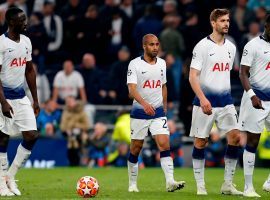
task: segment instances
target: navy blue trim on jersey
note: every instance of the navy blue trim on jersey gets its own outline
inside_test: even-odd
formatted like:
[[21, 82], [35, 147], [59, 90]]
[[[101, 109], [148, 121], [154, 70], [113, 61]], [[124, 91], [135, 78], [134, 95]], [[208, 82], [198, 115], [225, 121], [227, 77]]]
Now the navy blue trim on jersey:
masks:
[[[216, 42], [211, 39], [210, 35], [206, 37], [208, 38], [207, 39], [211, 41], [216, 44]], [[226, 38], [224, 38], [224, 40], [223, 44], [225, 44]]]
[[[225, 93], [217, 94], [212, 94], [208, 93], [207, 95], [207, 93], [205, 94], [206, 98], [210, 101], [212, 107], [225, 107], [225, 106], [233, 104], [233, 100], [231, 94], [227, 92], [223, 92]], [[193, 105], [200, 106], [200, 102], [197, 96], [195, 96], [193, 103]]]
[[266, 90], [258, 90], [254, 88], [253, 89], [257, 97], [261, 99], [260, 100], [266, 101], [270, 101], [270, 89]]
[[270, 42], [270, 41], [269, 41], [262, 35], [261, 35], [258, 37], [268, 43]]
[[140, 119], [153, 119], [161, 117], [164, 117], [165, 115], [163, 107], [157, 107], [155, 111], [155, 115], [153, 116], [147, 115], [144, 111], [143, 109], [133, 108], [132, 108], [130, 116], [131, 118]]
[[5, 37], [8, 37], [8, 32], [6, 32], [4, 33]]
[[[149, 64], [144, 58], [143, 54], [140, 58], [142, 59], [140, 60], [142, 60]], [[155, 63], [156, 65], [157, 62], [157, 57]]]
[[25, 97], [25, 92], [23, 88], [24, 87], [12, 88], [3, 87], [4, 95], [6, 99], [23, 99], [21, 98]]

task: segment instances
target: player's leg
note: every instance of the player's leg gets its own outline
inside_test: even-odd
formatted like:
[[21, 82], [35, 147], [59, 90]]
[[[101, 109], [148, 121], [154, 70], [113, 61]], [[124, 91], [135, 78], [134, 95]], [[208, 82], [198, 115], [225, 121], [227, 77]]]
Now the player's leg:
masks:
[[238, 130], [237, 117], [237, 113], [234, 106], [232, 105], [228, 105], [218, 111], [217, 115], [216, 124], [221, 134], [225, 134], [226, 132], [227, 142], [227, 146], [224, 159], [225, 163], [224, 178], [224, 182], [221, 187], [221, 192], [222, 194], [233, 195], [242, 195], [243, 193], [235, 188], [235, 186], [233, 183], [233, 178], [235, 171], [238, 159], [239, 146], [240, 138], [240, 131]]
[[130, 153], [128, 159], [128, 171], [129, 183], [129, 187], [128, 191], [131, 192], [139, 192], [138, 188], [137, 188], [138, 168], [138, 157], [141, 151], [143, 145], [144, 139], [147, 135], [148, 133], [148, 129], [150, 122], [150, 120], [137, 119], [131, 118], [130, 126], [131, 128], [131, 138]]
[[255, 163], [255, 158], [256, 152], [260, 137], [260, 135], [259, 133], [255, 134], [250, 132], [245, 132], [247, 135], [247, 144], [246, 144], [243, 156], [244, 175], [245, 181], [244, 196], [251, 197], [259, 197], [261, 196], [257, 194], [254, 189], [253, 182], [253, 174]]
[[143, 144], [144, 140], [138, 140], [132, 139], [131, 142], [130, 149], [130, 153], [128, 159], [128, 167], [129, 183], [129, 187], [128, 191], [131, 192], [139, 192], [138, 188], [137, 187], [138, 169], [138, 157], [140, 153], [143, 146]]
[[14, 196], [14, 195], [8, 188], [6, 184], [6, 177], [8, 168], [7, 151], [8, 143], [9, 139], [9, 135], [5, 134], [4, 133], [0, 131], [0, 196]]
[[194, 139], [194, 145], [192, 154], [193, 170], [197, 186], [197, 195], [207, 195], [207, 192], [205, 186], [204, 174], [205, 166], [205, 147], [207, 146], [209, 134], [211, 129], [212, 129], [215, 118], [214, 115], [215, 117], [216, 108], [213, 108], [212, 113], [213, 111], [212, 115], [208, 115], [204, 114], [201, 108], [197, 106], [194, 106], [193, 109], [192, 119], [192, 123], [190, 132], [190, 136], [195, 138]]
[[29, 157], [34, 146], [39, 136], [37, 131], [32, 130], [32, 131], [22, 131], [23, 139], [22, 143], [18, 146], [16, 155], [7, 173], [7, 184], [12, 192], [17, 195], [21, 195], [21, 193], [19, 190], [15, 181], [15, 176], [20, 168], [21, 168]]
[[161, 166], [165, 176], [166, 182], [166, 188], [168, 192], [172, 192], [176, 190], [181, 189], [184, 187], [185, 182], [183, 181], [175, 181], [174, 178], [174, 168], [173, 161], [170, 154], [169, 132], [168, 130], [167, 123], [167, 118], [165, 117], [160, 117], [162, 118], [153, 119], [149, 129], [151, 133], [154, 137], [155, 141], [160, 152], [160, 158]]
[[265, 119], [266, 119], [269, 112], [269, 106], [266, 102], [262, 102], [265, 110], [260, 110], [253, 107], [251, 102], [248, 96], [244, 94], [241, 103], [239, 119], [239, 125], [240, 129], [247, 137], [247, 141], [243, 155], [243, 163], [245, 182], [245, 186], [243, 195], [249, 197], [260, 197], [260, 195], [256, 193], [253, 184], [253, 174], [255, 162], [255, 158], [256, 152], [260, 137], [260, 133], [263, 131]]
[[20, 167], [22, 166], [29, 157], [36, 141], [37, 141], [39, 135], [37, 131], [36, 119], [31, 104], [30, 100], [26, 97], [22, 98], [24, 99], [20, 99], [12, 101], [11, 101], [13, 108], [14, 112], [13, 123], [11, 128], [9, 128], [15, 132], [21, 132], [23, 137], [23, 140], [19, 146], [18, 146], [16, 155], [7, 173], [7, 184], [12, 192], [16, 194], [17, 195], [21, 195], [21, 192], [18, 190], [17, 185], [15, 181], [15, 176]]
[[263, 190], [269, 192], [270, 192], [270, 173], [267, 179], [264, 183], [263, 186]]
[[161, 166], [165, 176], [166, 182], [166, 188], [168, 192], [173, 192], [176, 190], [182, 189], [184, 187], [185, 183], [184, 181], [175, 181], [174, 178], [174, 166], [173, 161], [171, 157], [170, 152], [169, 135], [165, 134], [156, 134], [154, 137], [158, 148], [160, 152], [160, 160]]

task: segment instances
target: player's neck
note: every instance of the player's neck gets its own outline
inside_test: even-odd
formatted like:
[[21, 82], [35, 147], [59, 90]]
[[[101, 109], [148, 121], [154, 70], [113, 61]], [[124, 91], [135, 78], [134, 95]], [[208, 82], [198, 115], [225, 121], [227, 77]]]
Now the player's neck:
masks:
[[147, 63], [151, 64], [155, 64], [157, 60], [157, 58], [155, 57], [151, 58], [153, 57], [148, 56], [145, 54], [144, 53], [143, 58]]
[[210, 35], [211, 40], [213, 40], [216, 44], [220, 45], [223, 45], [225, 40], [225, 35], [222, 35], [218, 33], [214, 32], [211, 34]]
[[270, 42], [270, 38], [268, 36], [264, 31], [262, 35], [265, 41]]
[[10, 31], [7, 32], [7, 34], [8, 38], [16, 42], [20, 42], [20, 34], [14, 32], [10, 30]]

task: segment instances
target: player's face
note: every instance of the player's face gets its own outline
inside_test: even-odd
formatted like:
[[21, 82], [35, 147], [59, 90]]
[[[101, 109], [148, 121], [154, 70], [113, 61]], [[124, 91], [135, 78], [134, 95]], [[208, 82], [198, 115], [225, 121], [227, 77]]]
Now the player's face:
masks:
[[143, 46], [144, 50], [146, 54], [147, 55], [152, 58], [156, 57], [158, 54], [160, 44], [157, 38], [155, 37], [149, 37], [149, 38]]
[[214, 22], [212, 23], [213, 27], [213, 29], [215, 29], [218, 33], [223, 35], [228, 33], [230, 22], [229, 13], [228, 15], [224, 15], [220, 17]]
[[26, 16], [22, 11], [21, 13], [17, 13], [19, 14], [14, 18], [13, 22], [14, 20], [14, 31], [17, 33], [22, 33], [26, 31], [27, 24], [27, 20]]

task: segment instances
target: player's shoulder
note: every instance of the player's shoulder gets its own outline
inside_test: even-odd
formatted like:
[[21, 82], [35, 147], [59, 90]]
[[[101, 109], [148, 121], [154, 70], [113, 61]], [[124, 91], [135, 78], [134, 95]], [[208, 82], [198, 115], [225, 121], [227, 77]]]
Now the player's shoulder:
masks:
[[236, 51], [236, 46], [231, 40], [226, 38], [225, 41], [225, 43], [229, 49], [232, 49]]
[[163, 59], [159, 57], [157, 57], [157, 63], [161, 65], [161, 66], [165, 66], [166, 68], [166, 61]]
[[212, 40], [208, 38], [210, 37], [205, 37], [202, 39], [195, 45], [194, 50], [195, 51], [198, 53], [199, 52], [206, 52], [206, 49], [209, 49], [209, 45], [212, 45], [213, 41], [210, 41]]
[[253, 46], [256, 50], [257, 47], [256, 46], [261, 44], [258, 43], [262, 40], [261, 39], [260, 37], [262, 36], [258, 36], [252, 39], [248, 42], [246, 43], [245, 48], [247, 47], [252, 48]]
[[23, 34], [20, 34], [20, 38], [24, 41], [28, 42], [26, 43], [31, 43], [30, 40], [31, 39], [27, 36]]

